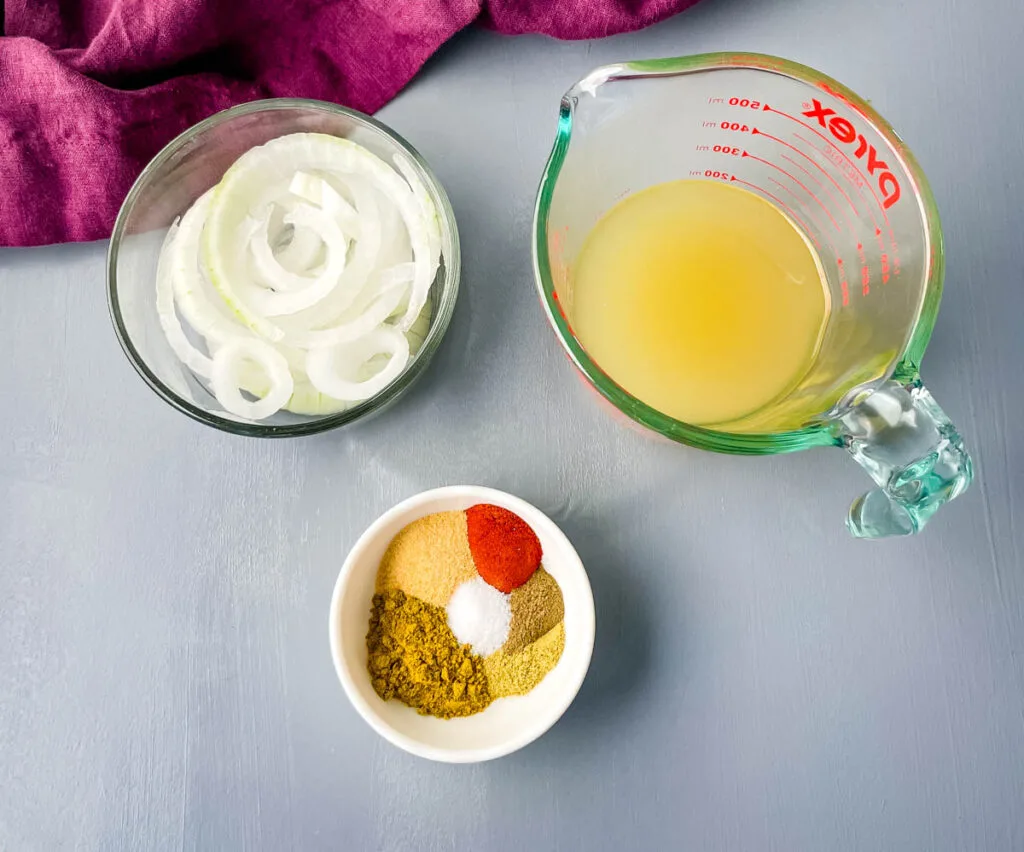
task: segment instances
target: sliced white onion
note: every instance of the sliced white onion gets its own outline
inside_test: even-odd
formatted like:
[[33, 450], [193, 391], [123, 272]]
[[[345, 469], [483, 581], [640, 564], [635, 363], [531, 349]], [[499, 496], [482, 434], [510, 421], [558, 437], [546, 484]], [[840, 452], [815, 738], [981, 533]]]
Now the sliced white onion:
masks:
[[321, 263], [324, 247], [323, 243], [315, 233], [306, 229], [293, 229], [291, 238], [275, 255], [281, 266], [292, 272], [308, 272]]
[[293, 334], [289, 337], [300, 347], [311, 349], [327, 347], [356, 340], [380, 326], [393, 315], [405, 296], [413, 276], [410, 264], [404, 264], [384, 271], [377, 276], [374, 285], [364, 291], [338, 324], [325, 329]]
[[[349, 140], [318, 133], [298, 133], [278, 138], [245, 153], [226, 173], [215, 194], [204, 239], [205, 262], [209, 265], [211, 280], [232, 307], [248, 320], [251, 313], [245, 300], [234, 291], [232, 278], [237, 276], [230, 248], [247, 209], [263, 202], [270, 192], [266, 187], [290, 179], [296, 171], [325, 171], [337, 176], [366, 178], [398, 207], [409, 234], [417, 270], [412, 288], [415, 301], [422, 306], [421, 295], [429, 291], [436, 269], [430, 265], [429, 223], [423, 222], [424, 212], [410, 185], [393, 169], [369, 151]], [[416, 313], [403, 319], [403, 331], [414, 321]], [[362, 205], [357, 205], [362, 218]]]
[[[404, 334], [394, 328], [382, 327], [353, 342], [310, 350], [306, 366], [306, 370], [313, 385], [326, 394], [336, 399], [348, 401], [362, 401], [379, 393], [403, 371], [409, 359], [409, 343]], [[383, 368], [371, 378], [360, 381], [341, 376], [339, 369], [343, 363], [348, 372], [353, 372], [375, 356], [383, 353], [389, 356]]]
[[[292, 395], [294, 381], [286, 358], [264, 340], [238, 337], [218, 349], [212, 360], [211, 386], [218, 401], [230, 413], [253, 420], [260, 420], [270, 416], [282, 408]], [[265, 373], [269, 387], [261, 399], [250, 401], [244, 399], [241, 393], [243, 367], [246, 361], [253, 362], [261, 367]]]
[[420, 275], [414, 282], [407, 310], [399, 325], [402, 330], [408, 330], [416, 320], [426, 302], [439, 265], [440, 249], [440, 231], [437, 211], [413, 166], [404, 156], [396, 155], [394, 159], [397, 168], [405, 178], [419, 207], [424, 227], [424, 233], [427, 243], [426, 274]]
[[303, 266], [296, 270], [293, 264], [311, 263], [313, 259], [313, 252], [323, 245], [318, 233], [309, 228], [295, 228], [290, 246], [297, 239], [310, 245], [309, 249], [301, 246], [293, 252], [298, 256], [291, 257], [293, 268], [286, 266], [271, 246], [270, 225], [270, 217], [268, 216], [257, 222], [253, 233], [248, 243], [252, 256], [257, 277], [263, 282], [271, 286], [277, 291], [289, 291], [300, 290], [313, 284], [313, 278], [309, 274], [309, 266]]
[[[161, 264], [166, 257], [169, 265], [175, 303], [183, 318], [194, 331], [205, 339], [211, 355], [222, 345], [239, 337], [255, 337], [254, 332], [237, 318], [229, 314], [224, 302], [204, 277], [198, 265], [199, 241], [211, 194], [209, 190], [195, 202], [179, 223], [177, 232], [173, 241], [166, 241], [161, 253]], [[277, 344], [277, 348], [284, 354], [294, 372], [304, 371], [305, 353], [290, 345]], [[209, 368], [206, 372], [198, 374], [208, 378]]]
[[[284, 336], [284, 332], [272, 322], [252, 309], [236, 291], [230, 278], [222, 276], [217, 278], [211, 266], [205, 265], [203, 270], [208, 280], [232, 315], [257, 334], [270, 341], [280, 341]], [[202, 223], [197, 223], [198, 227], [197, 239], [200, 245], [200, 258], [202, 255], [201, 245], [209, 229]], [[248, 290], [258, 289], [248, 284]], [[205, 220], [209, 221], [209, 208]], [[212, 191], [214, 196], [217, 188]], [[185, 261], [190, 262], [186, 256]], [[211, 207], [213, 199], [211, 195]]]
[[289, 331], [295, 332], [326, 328], [337, 323], [366, 287], [379, 261], [381, 239], [380, 212], [373, 189], [365, 182], [354, 180], [350, 185], [361, 220], [360, 227], [360, 238], [356, 240], [351, 259], [340, 276], [338, 285], [330, 295], [314, 308], [295, 315], [283, 321]]
[[170, 227], [163, 243], [158, 261], [156, 280], [156, 304], [159, 322], [171, 348], [182, 363], [195, 373], [203, 377], [209, 377], [212, 366], [211, 360], [191, 343], [186, 336], [176, 312], [169, 258], [169, 250], [178, 233], [178, 226], [176, 222]]
[[[432, 313], [430, 290], [439, 266], [441, 249], [438, 212], [413, 163], [397, 155], [394, 168], [350, 140], [303, 132], [273, 140], [240, 156], [218, 185], [203, 195], [167, 233], [157, 267], [157, 314], [172, 351], [195, 375], [206, 379], [229, 417], [254, 420], [267, 418], [283, 407], [299, 414], [320, 415], [343, 410], [378, 393], [399, 376], [426, 339]], [[194, 344], [183, 322], [206, 344]]]
[[[294, 210], [302, 200], [286, 190], [275, 193], [265, 205], [249, 218], [257, 222], [266, 221], [268, 248], [283, 268], [290, 272], [310, 274], [313, 269], [322, 263], [324, 246], [318, 235], [306, 229], [293, 227], [285, 222], [285, 216]], [[262, 251], [262, 247], [253, 245], [253, 251]]]
[[280, 265], [269, 250], [269, 244], [259, 238], [260, 224], [253, 241], [266, 245], [269, 257], [263, 256], [265, 263], [261, 268], [255, 255], [257, 276], [274, 289], [270, 290], [253, 287], [246, 289], [248, 303], [266, 316], [273, 317], [297, 313], [322, 301], [339, 284], [339, 278], [346, 265], [347, 242], [337, 223], [319, 209], [304, 204], [298, 206], [284, 217], [285, 222], [314, 232], [327, 248], [327, 261], [323, 270], [311, 277], [289, 272]]
[[378, 265], [383, 267], [395, 265], [399, 263], [413, 263], [413, 253], [408, 233], [398, 209], [393, 204], [389, 203], [383, 194], [374, 189], [380, 209], [381, 243], [378, 261]]
[[242, 334], [252, 334], [247, 328], [229, 314], [224, 302], [203, 277], [198, 265], [199, 243], [213, 190], [203, 194], [182, 217], [174, 240], [162, 250], [162, 257], [167, 256], [176, 304], [186, 322], [201, 336], [219, 343]]
[[358, 234], [361, 223], [360, 214], [332, 185], [321, 176], [299, 171], [294, 175], [288, 187], [291, 193], [322, 209], [339, 223], [346, 232], [354, 235]]

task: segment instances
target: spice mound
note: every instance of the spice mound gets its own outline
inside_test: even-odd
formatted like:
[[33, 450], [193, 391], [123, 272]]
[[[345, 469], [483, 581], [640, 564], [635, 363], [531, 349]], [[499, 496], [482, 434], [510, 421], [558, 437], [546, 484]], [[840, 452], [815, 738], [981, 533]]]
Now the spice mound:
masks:
[[397, 699], [425, 715], [448, 719], [476, 714], [498, 698], [530, 693], [558, 663], [565, 646], [564, 601], [558, 583], [542, 566], [542, 547], [534, 531], [523, 519], [503, 507], [480, 503], [464, 511], [433, 513], [407, 525], [392, 540], [379, 566], [367, 635], [368, 669], [375, 692], [384, 700]]
[[457, 642], [447, 626], [444, 610], [395, 590], [374, 596], [368, 639], [369, 652], [369, 669], [375, 691], [385, 700], [395, 697], [425, 714], [446, 718], [470, 715], [484, 709], [491, 701], [482, 661]]

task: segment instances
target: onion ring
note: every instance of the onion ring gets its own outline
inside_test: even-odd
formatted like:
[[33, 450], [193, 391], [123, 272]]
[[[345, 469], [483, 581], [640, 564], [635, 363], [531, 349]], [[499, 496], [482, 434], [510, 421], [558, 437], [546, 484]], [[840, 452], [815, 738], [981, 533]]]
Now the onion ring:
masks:
[[[210, 380], [215, 396], [225, 410], [240, 417], [252, 420], [262, 420], [274, 414], [288, 402], [294, 387], [294, 380], [285, 357], [265, 341], [240, 337], [226, 343], [213, 356]], [[254, 402], [246, 400], [241, 395], [241, 369], [244, 361], [252, 361], [262, 367], [269, 383], [269, 388], [262, 398]]]
[[[322, 392], [336, 399], [347, 401], [362, 401], [376, 395], [391, 383], [404, 369], [409, 360], [409, 341], [398, 329], [381, 327], [353, 342], [310, 350], [306, 365], [306, 370], [312, 384]], [[363, 365], [374, 356], [385, 352], [389, 357], [382, 369], [372, 377], [361, 381], [353, 381], [338, 374], [337, 365], [338, 357], [344, 357], [352, 364]]]

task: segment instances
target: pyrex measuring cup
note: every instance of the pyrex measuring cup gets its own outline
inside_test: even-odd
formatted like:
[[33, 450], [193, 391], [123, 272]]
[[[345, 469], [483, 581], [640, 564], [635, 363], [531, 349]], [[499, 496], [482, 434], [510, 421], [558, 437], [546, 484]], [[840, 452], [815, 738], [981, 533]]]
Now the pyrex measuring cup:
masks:
[[[919, 165], [889, 125], [861, 97], [808, 67], [765, 55], [723, 53], [604, 66], [577, 83], [563, 97], [556, 141], [539, 188], [534, 233], [535, 268], [542, 301], [558, 337], [581, 372], [604, 397], [636, 421], [672, 439], [700, 448], [743, 454], [768, 454], [830, 444], [845, 447], [876, 481], [878, 488], [853, 501], [847, 525], [854, 535], [869, 538], [917, 532], [942, 504], [962, 493], [972, 480], [972, 465], [955, 428], [920, 381], [919, 366], [937, 315], [943, 279], [942, 237], [935, 203]], [[799, 385], [743, 420], [720, 428], [703, 428], [670, 418], [630, 395], [605, 374], [573, 333], [573, 266], [588, 234], [604, 213], [624, 197], [655, 184], [685, 178], [728, 182], [756, 193], [784, 212], [816, 248], [826, 280], [832, 307], [817, 357]]]

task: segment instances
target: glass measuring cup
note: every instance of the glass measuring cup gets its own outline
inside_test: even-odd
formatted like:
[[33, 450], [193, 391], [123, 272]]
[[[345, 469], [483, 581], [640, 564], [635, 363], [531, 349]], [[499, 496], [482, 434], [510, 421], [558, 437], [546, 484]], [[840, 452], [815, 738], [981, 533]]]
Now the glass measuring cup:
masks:
[[[610, 65], [595, 70], [570, 89], [562, 99], [557, 137], [538, 191], [533, 242], [535, 270], [541, 299], [554, 330], [573, 362], [598, 392], [629, 417], [664, 436], [700, 448], [743, 454], [769, 454], [826, 445], [844, 446], [879, 486], [853, 502], [846, 524], [855, 536], [870, 538], [918, 532], [940, 506], [963, 492], [972, 480], [972, 464], [957, 431], [920, 381], [919, 368], [938, 311], [944, 270], [941, 232], [935, 203], [920, 167], [887, 122], [851, 90], [812, 69], [778, 58], [754, 54], [720, 53]], [[819, 256], [832, 306], [817, 357], [804, 377], [794, 388], [742, 420], [709, 429], [670, 418], [623, 390], [591, 358], [572, 330], [574, 264], [592, 227], [618, 200], [653, 185], [683, 178], [726, 182], [752, 191], [776, 206], [805, 234]]]

